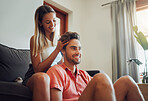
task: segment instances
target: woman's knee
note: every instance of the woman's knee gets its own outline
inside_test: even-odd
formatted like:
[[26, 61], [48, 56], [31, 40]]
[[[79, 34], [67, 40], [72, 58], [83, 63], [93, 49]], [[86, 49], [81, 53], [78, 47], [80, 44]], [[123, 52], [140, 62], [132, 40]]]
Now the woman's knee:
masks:
[[42, 85], [40, 84], [45, 85], [51, 84], [50, 83], [50, 79], [48, 75], [45, 73], [40, 72], [33, 74], [29, 79], [27, 83], [27, 85], [29, 88], [33, 88], [31, 87], [39, 84]]
[[41, 83], [49, 83], [50, 81], [50, 80], [49, 76], [45, 73], [44, 73], [38, 72], [40, 73], [36, 73], [32, 76], [34, 76], [34, 82]]

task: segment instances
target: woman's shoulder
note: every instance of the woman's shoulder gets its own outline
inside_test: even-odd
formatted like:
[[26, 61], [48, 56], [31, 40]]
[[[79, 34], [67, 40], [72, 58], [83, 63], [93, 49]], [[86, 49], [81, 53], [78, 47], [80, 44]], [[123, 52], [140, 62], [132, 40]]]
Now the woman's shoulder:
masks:
[[34, 40], [34, 35], [32, 35], [30, 39], [30, 44], [33, 44]]
[[34, 35], [32, 35], [30, 39], [30, 40], [34, 40]]

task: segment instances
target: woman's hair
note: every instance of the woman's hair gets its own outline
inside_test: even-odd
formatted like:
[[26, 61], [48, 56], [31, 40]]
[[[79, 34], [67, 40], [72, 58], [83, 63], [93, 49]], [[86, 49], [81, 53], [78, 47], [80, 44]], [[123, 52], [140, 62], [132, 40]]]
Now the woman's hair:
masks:
[[[35, 29], [34, 36], [33, 51], [33, 55], [37, 55], [37, 52], [41, 52], [44, 50], [42, 49], [48, 47], [48, 43], [47, 39], [45, 35], [45, 32], [43, 26], [40, 25], [40, 23], [41, 23], [44, 16], [46, 14], [52, 12], [50, 13], [54, 13], [56, 14], [53, 8], [49, 6], [45, 5], [43, 5], [41, 6], [36, 9], [35, 16]], [[53, 41], [55, 32], [52, 32], [50, 35], [50, 36], [52, 43], [52, 47], [53, 45]]]
[[[78, 33], [76, 32], [65, 32], [61, 37], [59, 40], [62, 42], [66, 43], [67, 42], [73, 39], [81, 40], [80, 39], [80, 37]], [[67, 45], [66, 45], [62, 48], [65, 50]]]

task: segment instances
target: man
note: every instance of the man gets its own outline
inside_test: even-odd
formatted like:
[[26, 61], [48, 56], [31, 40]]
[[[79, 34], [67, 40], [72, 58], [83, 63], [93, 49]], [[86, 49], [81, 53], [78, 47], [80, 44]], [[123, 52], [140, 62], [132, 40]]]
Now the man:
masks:
[[93, 78], [88, 75], [85, 71], [80, 70], [77, 68], [77, 64], [79, 64], [81, 59], [81, 46], [79, 36], [76, 32], [67, 32], [59, 39], [63, 42], [68, 42], [68, 44], [63, 47], [62, 51], [61, 51], [64, 57], [64, 63], [60, 65], [56, 65], [50, 68], [47, 72], [50, 78], [51, 101], [77, 101], [125, 101], [125, 99], [128, 101], [143, 101], [144, 99], [138, 87], [134, 81], [131, 77], [127, 76], [122, 77], [116, 81], [114, 85], [113, 85], [111, 81], [107, 75], [103, 73], [99, 73], [94, 76]]

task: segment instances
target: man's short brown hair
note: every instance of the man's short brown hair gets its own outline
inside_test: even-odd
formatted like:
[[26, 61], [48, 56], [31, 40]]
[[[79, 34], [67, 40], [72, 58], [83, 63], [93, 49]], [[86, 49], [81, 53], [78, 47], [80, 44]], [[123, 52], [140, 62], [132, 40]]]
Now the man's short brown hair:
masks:
[[[73, 39], [77, 39], [80, 40], [80, 36], [79, 35], [77, 32], [65, 32], [61, 37], [59, 40], [62, 42], [64, 42], [64, 43], [69, 41]], [[65, 50], [67, 45], [66, 45], [62, 48]]]

